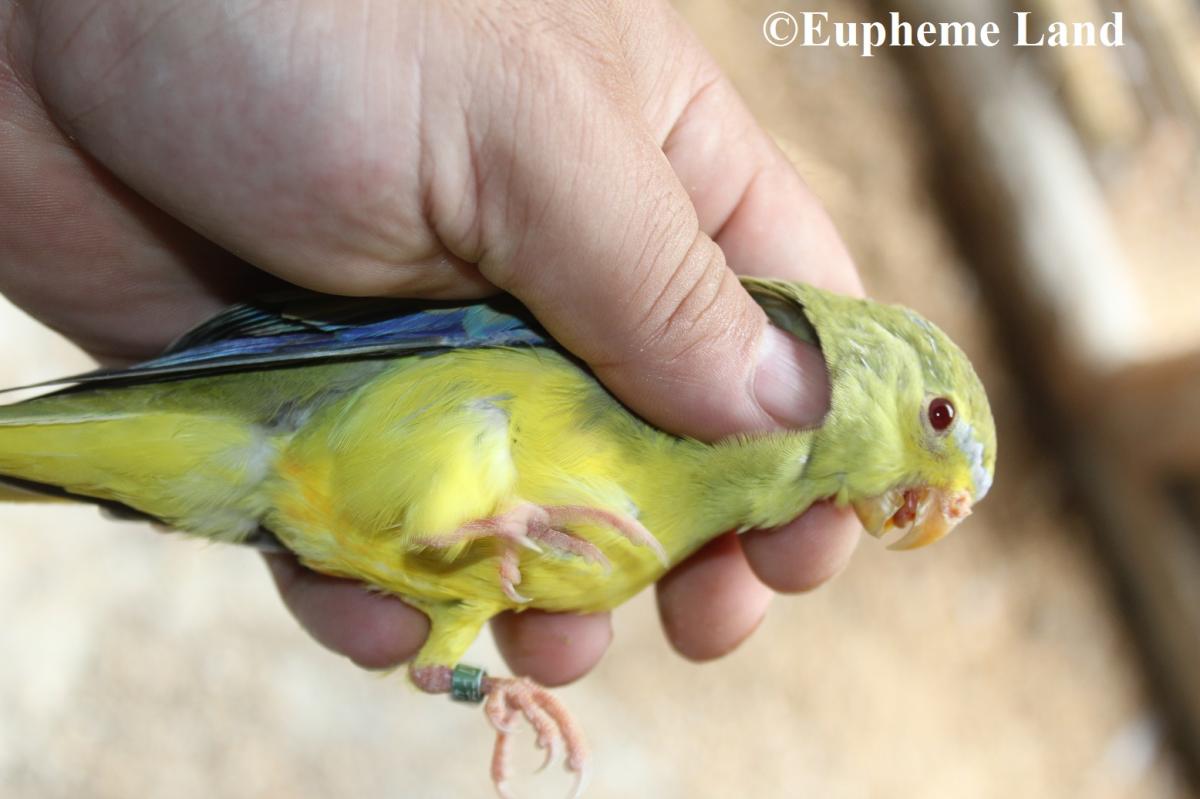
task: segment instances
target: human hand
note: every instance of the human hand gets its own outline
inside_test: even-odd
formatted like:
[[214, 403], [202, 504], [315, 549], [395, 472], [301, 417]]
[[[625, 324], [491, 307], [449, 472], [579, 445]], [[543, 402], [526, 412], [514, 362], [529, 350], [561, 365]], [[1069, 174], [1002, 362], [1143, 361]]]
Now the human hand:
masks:
[[[500, 289], [514, 294], [628, 406], [664, 429], [711, 440], [732, 433], [816, 424], [828, 406], [828, 383], [819, 353], [774, 330], [741, 288], [727, 262], [743, 273], [787, 277], [853, 293], [861, 290], [849, 258], [822, 209], [666, 3], [557, 3], [305, 2], [181, 4], [164, 0], [29, 0], [0, 4], [0, 290], [102, 359], [150, 356], [183, 330], [254, 287], [265, 272], [309, 288], [348, 295], [475, 297]], [[759, 624], [772, 592], [812, 588], [841, 569], [859, 536], [851, 514], [821, 504], [781, 530], [720, 537], [657, 585], [666, 636], [684, 656], [705, 660], [731, 650]], [[271, 565], [285, 601], [315, 638], [367, 667], [392, 666], [414, 654], [427, 630], [425, 617], [402, 603], [276, 558]], [[532, 612], [496, 619], [496, 640], [513, 670], [552, 685], [575, 679], [593, 666], [611, 639], [608, 615], [558, 616]]]

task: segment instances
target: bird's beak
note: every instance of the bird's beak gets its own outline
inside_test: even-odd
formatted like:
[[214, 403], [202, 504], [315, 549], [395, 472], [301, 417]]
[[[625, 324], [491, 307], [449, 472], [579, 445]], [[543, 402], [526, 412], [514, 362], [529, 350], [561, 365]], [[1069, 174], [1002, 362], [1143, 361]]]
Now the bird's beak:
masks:
[[904, 535], [890, 545], [888, 549], [901, 550], [914, 549], [933, 543], [948, 533], [971, 512], [972, 499], [967, 491], [951, 491], [923, 486], [890, 490], [879, 496], [852, 502], [855, 512], [867, 532], [875, 537], [880, 537], [893, 529], [906, 530]]

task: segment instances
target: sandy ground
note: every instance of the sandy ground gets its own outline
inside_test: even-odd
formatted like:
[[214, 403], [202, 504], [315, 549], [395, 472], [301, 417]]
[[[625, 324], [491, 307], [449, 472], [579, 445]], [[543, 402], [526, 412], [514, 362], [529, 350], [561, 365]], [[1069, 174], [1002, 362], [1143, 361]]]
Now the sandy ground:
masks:
[[[1184, 797], [1186, 793], [1164, 749], [1159, 721], [1147, 701], [1130, 646], [1071, 510], [1015, 407], [1013, 387], [993, 357], [996, 345], [974, 310], [976, 298], [939, 229], [913, 156], [919, 136], [897, 75], [886, 60], [765, 47], [758, 32], [767, 4], [694, 2], [683, 9], [829, 206], [877, 296], [913, 305], [940, 323], [974, 356], [995, 403], [1003, 446], [996, 489], [962, 531], [930, 550], [895, 555], [866, 540], [845, 576], [810, 596], [778, 600], [758, 634], [730, 658], [700, 667], [674, 657], [660, 635], [648, 595], [617, 612], [615, 645], [595, 673], [560, 693], [587, 725], [598, 763], [591, 797], [1016, 797]], [[369, 675], [313, 644], [283, 611], [255, 554], [161, 535], [139, 525], [104, 521], [87, 507], [0, 507], [0, 796], [26, 799], [417, 797], [488, 797], [486, 766], [491, 739], [478, 712], [419, 695], [399, 676]], [[81, 369], [87, 360], [8, 306], [0, 308], [0, 384], [11, 385]], [[518, 783], [527, 797], [562, 797], [568, 778], [557, 771]], [[480, 640], [471, 660], [501, 669], [490, 640]]]

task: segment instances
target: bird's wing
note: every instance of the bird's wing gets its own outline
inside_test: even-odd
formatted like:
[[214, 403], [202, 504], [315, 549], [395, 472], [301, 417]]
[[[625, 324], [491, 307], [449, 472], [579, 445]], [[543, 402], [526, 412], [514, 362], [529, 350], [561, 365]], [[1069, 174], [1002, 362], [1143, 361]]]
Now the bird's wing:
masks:
[[552, 341], [526, 310], [509, 297], [471, 303], [439, 303], [383, 298], [344, 298], [293, 289], [275, 297], [234, 305], [180, 337], [160, 356], [127, 368], [98, 370], [20, 388], [57, 385], [100, 386], [196, 377], [233, 371], [462, 349], [493, 347], [552, 346]]
[[809, 318], [808, 295], [812, 290], [808, 287], [784, 281], [742, 276], [741, 282], [753, 299], [762, 307], [772, 324], [788, 332], [800, 340], [817, 347], [822, 346], [812, 320]]

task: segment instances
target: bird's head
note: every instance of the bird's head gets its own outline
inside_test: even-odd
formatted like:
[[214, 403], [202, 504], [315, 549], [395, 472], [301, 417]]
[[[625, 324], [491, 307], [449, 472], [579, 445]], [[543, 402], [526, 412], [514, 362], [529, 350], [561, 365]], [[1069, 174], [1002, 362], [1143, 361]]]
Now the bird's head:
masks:
[[865, 529], [876, 538], [898, 529], [904, 533], [891, 544], [892, 549], [915, 549], [940, 539], [964, 519], [991, 488], [995, 466], [996, 442], [994, 423], [984, 389], [965, 355], [939, 330], [909, 311], [913, 323], [890, 331], [906, 344], [895, 355], [900, 360], [894, 403], [882, 403], [884, 412], [894, 414], [897, 435], [891, 448], [881, 450], [893, 459], [886, 483], [850, 500]]
[[985, 391], [965, 354], [939, 329], [911, 310], [835, 295], [806, 286], [754, 280], [746, 285], [774, 323], [822, 348], [832, 386], [831, 409], [814, 443], [805, 474], [837, 483], [836, 500], [851, 505], [866, 530], [876, 538], [900, 530], [892, 549], [910, 549], [933, 543], [954, 528], [987, 493], [992, 484], [996, 454], [995, 426]]

